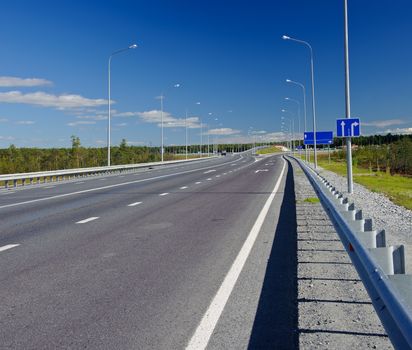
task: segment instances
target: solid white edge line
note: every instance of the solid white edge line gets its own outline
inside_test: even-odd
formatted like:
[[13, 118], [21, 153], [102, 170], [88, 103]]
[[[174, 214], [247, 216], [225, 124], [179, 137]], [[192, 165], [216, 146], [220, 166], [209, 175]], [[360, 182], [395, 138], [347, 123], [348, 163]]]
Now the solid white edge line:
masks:
[[194, 184], [201, 184], [201, 181], [199, 181]]
[[159, 194], [159, 196], [165, 196], [169, 194], [170, 193], [163, 193]]
[[284, 174], [286, 166], [286, 162], [283, 158], [283, 167], [280, 175], [273, 189], [254, 224], [248, 236], [220, 287], [204, 315], [195, 332], [187, 345], [186, 350], [198, 350], [205, 349], [228, 300], [240, 274], [252, 249], [272, 203], [278, 190]]
[[136, 206], [142, 203], [143, 202], [135, 202], [128, 205], [130, 207]]
[[87, 223], [91, 221], [93, 221], [97, 219], [99, 219], [99, 217], [89, 217], [89, 218], [76, 222], [76, 224], [82, 224]]
[[181, 189], [184, 190], [182, 189], [187, 189], [189, 187], [185, 186], [183, 186], [179, 188]]
[[0, 252], [5, 251], [11, 249], [20, 245], [21, 244], [10, 244], [0, 247]]

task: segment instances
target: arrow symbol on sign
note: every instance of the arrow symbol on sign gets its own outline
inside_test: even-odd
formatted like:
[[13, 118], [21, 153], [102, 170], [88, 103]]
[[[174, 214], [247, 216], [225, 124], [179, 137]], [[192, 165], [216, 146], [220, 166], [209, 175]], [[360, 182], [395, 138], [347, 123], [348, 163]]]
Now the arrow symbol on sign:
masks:
[[255, 173], [262, 172], [266, 172], [269, 170], [267, 169], [259, 169], [255, 171]]
[[355, 121], [355, 122], [351, 124], [351, 135], [349, 136], [353, 136], [355, 134], [354, 132], [354, 128], [358, 126], [359, 124], [359, 123]]
[[342, 121], [340, 125], [341, 125], [341, 128], [342, 136], [345, 136], [344, 128], [345, 126], [345, 121]]

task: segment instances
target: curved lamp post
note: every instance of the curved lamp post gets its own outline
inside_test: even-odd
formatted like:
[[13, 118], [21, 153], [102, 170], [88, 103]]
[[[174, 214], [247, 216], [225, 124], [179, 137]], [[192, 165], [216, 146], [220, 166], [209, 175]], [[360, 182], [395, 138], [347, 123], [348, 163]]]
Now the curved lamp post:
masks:
[[282, 39], [286, 40], [290, 40], [304, 45], [308, 47], [310, 51], [311, 72], [312, 94], [312, 107], [313, 121], [314, 143], [314, 164], [315, 170], [317, 167], [317, 161], [316, 140], [316, 118], [315, 97], [314, 76], [313, 50], [311, 45], [308, 42], [290, 37], [283, 34]]
[[129, 49], [133, 49], [137, 48], [137, 44], [133, 44], [129, 46], [129, 47], [118, 50], [114, 52], [109, 56], [108, 67], [108, 117], [107, 138], [107, 165], [110, 166], [111, 164], [110, 150], [111, 144], [111, 61], [113, 56], [129, 50]]

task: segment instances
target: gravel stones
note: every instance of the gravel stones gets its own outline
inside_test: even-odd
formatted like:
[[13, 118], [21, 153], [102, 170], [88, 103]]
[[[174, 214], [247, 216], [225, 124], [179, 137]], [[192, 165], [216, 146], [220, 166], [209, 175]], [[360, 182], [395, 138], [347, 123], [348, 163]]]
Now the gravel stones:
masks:
[[[320, 203], [304, 202], [308, 198], [316, 197], [314, 190], [296, 162], [292, 161], [294, 172], [297, 222], [298, 250], [298, 316], [299, 348], [304, 349], [393, 349], [386, 334], [358, 275], [340, 241], [332, 224]], [[334, 184], [333, 179], [328, 180]]]

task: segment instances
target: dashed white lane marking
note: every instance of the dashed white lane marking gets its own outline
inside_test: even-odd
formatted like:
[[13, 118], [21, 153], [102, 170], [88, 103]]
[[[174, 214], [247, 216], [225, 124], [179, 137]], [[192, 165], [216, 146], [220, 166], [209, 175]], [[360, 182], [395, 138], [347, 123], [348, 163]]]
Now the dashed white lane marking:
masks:
[[136, 202], [132, 203], [127, 206], [132, 207], [133, 207], [138, 205], [142, 203], [143, 202]]
[[271, 205], [279, 188], [286, 166], [286, 162], [284, 161], [282, 170], [278, 179], [272, 191], [257, 218], [248, 236], [220, 287], [203, 317], [194, 334], [187, 345], [186, 350], [198, 350], [205, 349], [227, 302], [241, 272], [252, 249]]
[[104, 178], [102, 178], [98, 180], [102, 181], [106, 181], [108, 179]]
[[87, 223], [91, 221], [93, 221], [97, 219], [99, 219], [99, 217], [89, 217], [89, 218], [76, 222], [76, 224], [82, 224]]
[[83, 182], [79, 182], [75, 183], [76, 185], [85, 183]]
[[227, 173], [223, 173], [223, 175], [227, 175]]
[[169, 194], [170, 193], [163, 193], [159, 194], [159, 196], [165, 196]]
[[217, 171], [213, 169], [211, 170], [207, 170], [209, 171], [204, 172], [204, 174], [208, 174], [209, 173]]
[[212, 180], [212, 178], [208, 178], [205, 180], [210, 181]]
[[216, 175], [216, 178], [218, 178], [222, 175]]
[[[140, 179], [117, 184], [109, 185], [72, 192], [61, 194], [43, 198], [41, 198], [14, 203], [9, 204], [0, 206], [0, 209], [30, 204], [38, 202], [51, 200], [54, 199], [67, 197], [81, 194], [86, 193], [104, 190], [111, 188], [116, 188], [127, 185], [145, 182], [166, 178], [178, 175], [191, 173], [204, 170], [211, 167], [202, 167], [204, 168], [188, 170], [183, 172], [174, 173], [170, 174], [160, 175], [153, 177], [144, 179]], [[218, 167], [225, 166], [231, 163], [225, 163], [223, 164], [215, 165], [212, 167]], [[85, 183], [83, 182], [78, 182], [76, 184]]]
[[0, 247], [0, 252], [5, 251], [11, 249], [20, 245], [21, 244], [10, 244]]
[[45, 186], [47, 187], [43, 187], [43, 189], [49, 189], [57, 187], [55, 186]]
[[201, 182], [197, 182], [194, 184], [201, 184]]
[[10, 194], [16, 193], [16, 191], [7, 191], [9, 192], [1, 193], [5, 195]]
[[180, 189], [187, 189], [189, 187], [185, 186], [181, 186], [183, 187], [180, 187]]

